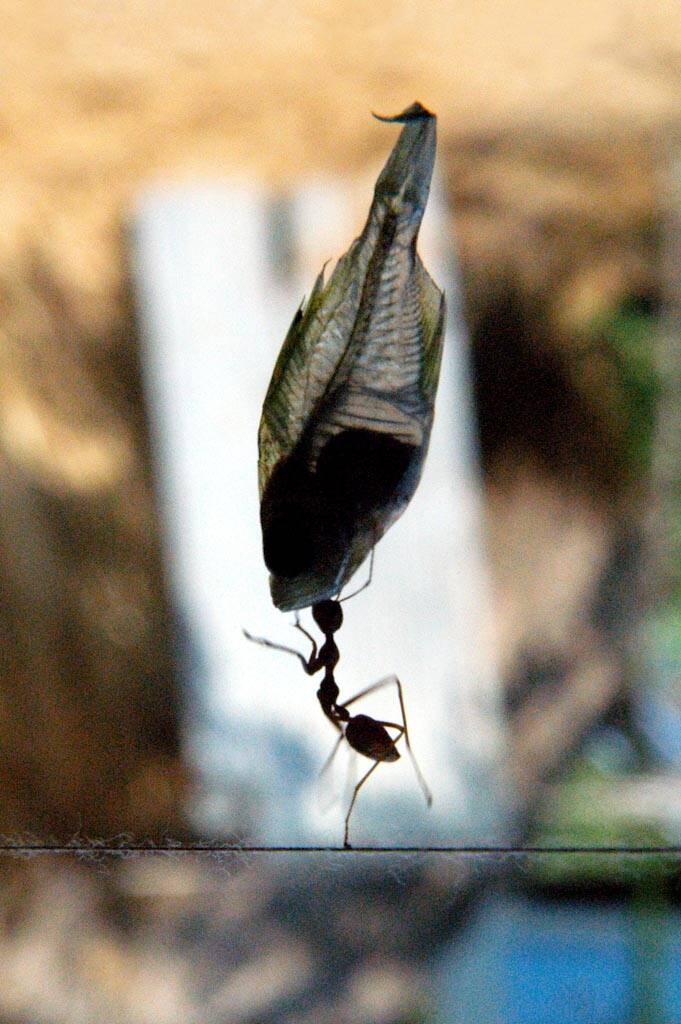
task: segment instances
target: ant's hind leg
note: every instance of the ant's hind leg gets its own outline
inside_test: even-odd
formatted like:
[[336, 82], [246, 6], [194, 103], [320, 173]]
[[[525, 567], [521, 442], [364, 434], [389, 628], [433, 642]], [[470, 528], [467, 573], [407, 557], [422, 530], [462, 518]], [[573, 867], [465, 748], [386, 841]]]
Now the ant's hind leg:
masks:
[[355, 787], [350, 805], [345, 819], [344, 836], [344, 846], [347, 850], [351, 845], [349, 841], [349, 824], [351, 815], [360, 789], [381, 762], [377, 760], [369, 769]]
[[319, 772], [318, 777], [321, 778], [329, 769], [333, 761], [344, 738], [344, 736], [341, 731], [330, 753]]
[[402, 726], [392, 723], [381, 723], [403, 730], [406, 746], [418, 781], [428, 807], [431, 807], [433, 799], [432, 794], [421, 771], [411, 746], [408, 730], [406, 714], [401, 683], [396, 675], [390, 675], [367, 687], [355, 695], [349, 700], [344, 702], [343, 706], [347, 708], [352, 703], [383, 687], [393, 684], [397, 687], [402, 719]]

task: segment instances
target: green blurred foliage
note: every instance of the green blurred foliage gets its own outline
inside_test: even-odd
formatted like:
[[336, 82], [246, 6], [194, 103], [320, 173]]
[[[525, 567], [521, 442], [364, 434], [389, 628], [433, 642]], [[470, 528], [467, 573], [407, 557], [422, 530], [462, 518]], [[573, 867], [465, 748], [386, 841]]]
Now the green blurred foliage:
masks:
[[[538, 820], [532, 840], [533, 844], [556, 847], [652, 848], [669, 846], [678, 838], [669, 834], [660, 824], [621, 811], [617, 788], [636, 773], [621, 758], [604, 760], [594, 756], [587, 750], [578, 757], [553, 791]], [[636, 890], [659, 886], [669, 875], [673, 859], [652, 851], [650, 855], [621, 856], [613, 857], [598, 853], [538, 857], [532, 864], [532, 878], [542, 885], [564, 887], [588, 885], [608, 881], [617, 886]]]
[[614, 411], [621, 425], [623, 452], [630, 479], [635, 480], [647, 475], [650, 469], [657, 412], [663, 383], [656, 365], [655, 343], [659, 320], [654, 304], [646, 298], [631, 295], [615, 307], [594, 318], [586, 329], [590, 347], [606, 359], [611, 371], [612, 398], [615, 407]]

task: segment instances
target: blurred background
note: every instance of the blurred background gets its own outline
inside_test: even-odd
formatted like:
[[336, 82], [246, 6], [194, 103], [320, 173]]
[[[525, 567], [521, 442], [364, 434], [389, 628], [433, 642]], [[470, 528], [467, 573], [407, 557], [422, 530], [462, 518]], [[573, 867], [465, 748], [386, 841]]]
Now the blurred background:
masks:
[[[672, 5], [620, 0], [529, 3], [225, 4], [111, 5], [3, 1], [0, 230], [0, 830], [8, 843], [191, 843], [206, 837], [193, 814], [206, 779], [196, 751], [195, 695], [186, 682], [195, 651], [176, 602], [159, 416], [149, 399], [149, 275], [144, 278], [143, 200], [157, 189], [201, 181], [244, 183], [271, 197], [296, 195], [312, 176], [339, 182], [365, 209], [366, 187], [393, 142], [368, 112], [394, 113], [417, 99], [438, 113], [442, 250], [455, 259], [457, 333], [475, 430], [471, 453], [478, 495], [480, 562], [494, 663], [486, 692], [496, 739], [476, 723], [485, 765], [499, 771], [499, 839], [506, 843], [562, 847], [657, 847], [679, 843], [681, 738], [680, 325], [681, 177], [681, 26]], [[677, 860], [673, 856], [588, 854], [516, 857], [268, 855], [182, 855], [89, 861], [69, 855], [1, 859], [0, 1020], [4, 1022], [344, 1021], [681, 1022]], [[249, 842], [249, 815], [233, 818], [226, 803], [220, 834]], [[309, 282], [328, 254], [313, 255]]]

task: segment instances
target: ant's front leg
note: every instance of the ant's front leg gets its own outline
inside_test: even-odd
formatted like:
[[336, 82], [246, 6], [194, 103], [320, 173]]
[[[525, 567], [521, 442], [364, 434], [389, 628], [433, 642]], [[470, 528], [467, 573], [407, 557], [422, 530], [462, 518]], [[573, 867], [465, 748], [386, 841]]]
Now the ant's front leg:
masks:
[[298, 658], [306, 674], [311, 675], [318, 670], [317, 662], [317, 653], [316, 646], [313, 640], [313, 652], [308, 660], [302, 653], [285, 645], [279, 644], [265, 638], [251, 635], [247, 630], [243, 629], [242, 631], [245, 637], [250, 641], [274, 650], [282, 651], [290, 654]]
[[313, 636], [302, 626], [298, 613], [296, 613], [294, 627], [306, 637], [310, 642], [312, 646], [310, 656], [304, 664], [305, 670], [310, 676], [314, 674], [323, 666], [319, 660], [318, 649], [317, 643]]

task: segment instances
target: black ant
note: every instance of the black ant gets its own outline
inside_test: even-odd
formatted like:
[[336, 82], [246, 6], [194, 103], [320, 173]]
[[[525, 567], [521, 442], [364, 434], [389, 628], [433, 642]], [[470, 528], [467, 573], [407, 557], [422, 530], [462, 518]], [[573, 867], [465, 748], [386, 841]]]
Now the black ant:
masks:
[[[341, 656], [333, 636], [341, 627], [343, 620], [341, 602], [336, 599], [327, 599], [312, 605], [312, 614], [315, 622], [324, 635], [324, 642], [320, 649], [311, 634], [307, 632], [296, 616], [295, 627], [311, 641], [312, 649], [308, 658], [295, 649], [243, 632], [247, 639], [267, 647], [295, 655], [300, 661], [306, 674], [313, 675], [324, 668], [324, 676], [317, 692], [317, 696], [323, 712], [340, 734], [322, 772], [331, 763], [343, 738], [356, 751], [375, 762], [356, 785], [345, 820], [344, 831], [344, 847], [349, 848], [349, 822], [360, 789], [381, 762], [394, 762], [401, 756], [395, 745], [403, 737], [428, 808], [432, 803], [432, 795], [418, 766], [410, 744], [401, 684], [396, 675], [391, 675], [362, 690], [347, 701], [339, 703], [339, 689], [333, 674]], [[351, 715], [347, 708], [354, 702], [379, 689], [393, 683], [397, 688], [403, 724], [379, 720], [363, 714]], [[397, 730], [397, 735], [392, 738], [387, 729]]]

